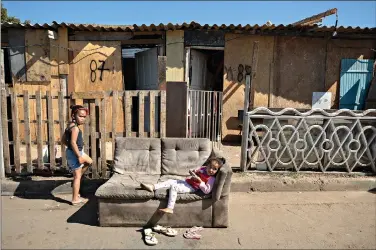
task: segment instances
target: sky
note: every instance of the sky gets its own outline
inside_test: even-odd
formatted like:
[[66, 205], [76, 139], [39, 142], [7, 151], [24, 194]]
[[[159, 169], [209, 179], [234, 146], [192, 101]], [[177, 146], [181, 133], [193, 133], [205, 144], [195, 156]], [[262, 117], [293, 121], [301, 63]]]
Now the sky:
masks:
[[[376, 1], [256, 1], [137, 1], [18, 1], [2, 1], [4, 6], [8, 11], [8, 15], [16, 16], [22, 20], [29, 20], [33, 23], [51, 23], [52, 21], [72, 23], [108, 24], [123, 25], [142, 24], [179, 23], [195, 21], [201, 24], [243, 24], [265, 24], [268, 20], [275, 24], [282, 24], [286, 25], [333, 8], [338, 8], [338, 26], [345, 26], [376, 27]], [[331, 26], [335, 25], [335, 15], [324, 18], [323, 25]]]

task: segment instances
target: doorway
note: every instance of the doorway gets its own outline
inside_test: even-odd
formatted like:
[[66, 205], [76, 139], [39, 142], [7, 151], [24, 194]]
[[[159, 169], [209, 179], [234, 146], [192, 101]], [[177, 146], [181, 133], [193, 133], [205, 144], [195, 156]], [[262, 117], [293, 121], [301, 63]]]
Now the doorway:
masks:
[[223, 48], [209, 48], [201, 47], [199, 48], [191, 47], [187, 49], [186, 54], [187, 62], [186, 69], [190, 69], [186, 73], [186, 80], [190, 89], [193, 90], [221, 91], [223, 90], [223, 88], [224, 51]]

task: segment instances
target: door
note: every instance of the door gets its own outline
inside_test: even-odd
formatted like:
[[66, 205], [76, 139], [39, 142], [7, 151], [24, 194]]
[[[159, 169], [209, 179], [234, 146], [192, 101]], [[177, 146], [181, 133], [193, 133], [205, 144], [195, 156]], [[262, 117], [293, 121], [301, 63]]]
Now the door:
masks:
[[193, 90], [206, 90], [207, 82], [206, 83], [207, 77], [206, 73], [207, 71], [207, 55], [197, 50], [193, 49], [192, 48], [190, 58], [191, 56], [191, 65], [192, 71], [190, 77], [190, 84], [191, 82], [190, 89]]
[[339, 105], [340, 109], [360, 110], [364, 110], [366, 97], [372, 78], [373, 72], [373, 68], [374, 60], [368, 59], [342, 59], [341, 62], [340, 87], [340, 100]]
[[158, 53], [157, 48], [153, 48], [148, 50], [136, 53], [135, 55], [136, 65], [136, 84], [137, 90], [158, 90]]
[[[152, 48], [135, 54], [136, 74], [136, 90], [158, 90], [158, 53], [157, 48]], [[150, 107], [149, 96], [144, 96], [144, 132], [150, 132]], [[154, 125], [157, 132], [159, 110], [158, 102], [155, 102], [155, 118]]]

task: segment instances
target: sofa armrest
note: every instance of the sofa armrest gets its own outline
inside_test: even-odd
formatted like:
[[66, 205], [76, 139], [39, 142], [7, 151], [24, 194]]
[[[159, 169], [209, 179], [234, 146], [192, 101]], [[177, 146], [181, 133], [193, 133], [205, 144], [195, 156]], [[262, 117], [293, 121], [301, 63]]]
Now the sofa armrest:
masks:
[[[214, 202], [220, 200], [222, 196], [223, 197], [228, 196], [230, 192], [232, 173], [232, 169], [230, 165], [226, 162], [220, 169], [216, 177], [215, 184], [213, 188], [212, 194], [212, 198]], [[224, 158], [222, 152], [221, 152], [217, 150], [213, 149], [211, 156], [212, 157], [219, 157]]]

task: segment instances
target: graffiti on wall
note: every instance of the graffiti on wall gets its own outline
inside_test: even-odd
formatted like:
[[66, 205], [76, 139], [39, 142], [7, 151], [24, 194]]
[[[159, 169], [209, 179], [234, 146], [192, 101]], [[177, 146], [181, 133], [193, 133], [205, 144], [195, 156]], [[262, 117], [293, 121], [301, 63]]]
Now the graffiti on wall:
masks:
[[90, 71], [91, 69], [90, 78], [91, 82], [95, 82], [97, 78], [97, 71], [101, 72], [100, 73], [99, 80], [102, 81], [103, 79], [103, 72], [106, 71], [110, 71], [110, 69], [106, 68], [105, 67], [105, 61], [103, 60], [98, 60], [98, 61], [100, 65], [98, 69], [98, 64], [96, 60], [91, 60], [90, 65]]
[[233, 81], [235, 81], [234, 75], [236, 75], [236, 81], [240, 83], [245, 79], [245, 76], [251, 74], [252, 69], [251, 66], [242, 64], [239, 64], [237, 69], [232, 69], [231, 65], [230, 67], [228, 67], [224, 66], [224, 70], [226, 75], [226, 80]]

